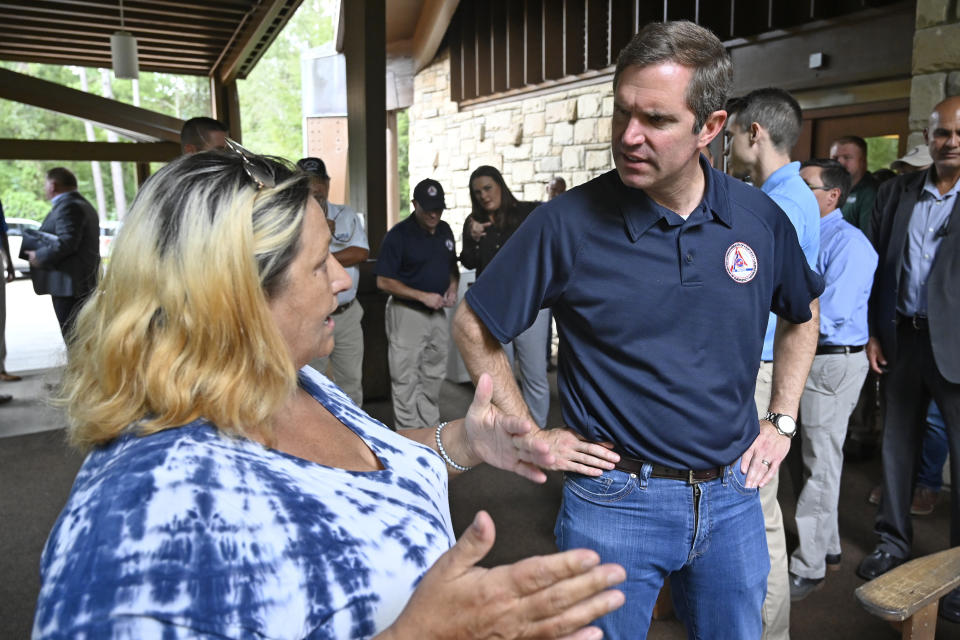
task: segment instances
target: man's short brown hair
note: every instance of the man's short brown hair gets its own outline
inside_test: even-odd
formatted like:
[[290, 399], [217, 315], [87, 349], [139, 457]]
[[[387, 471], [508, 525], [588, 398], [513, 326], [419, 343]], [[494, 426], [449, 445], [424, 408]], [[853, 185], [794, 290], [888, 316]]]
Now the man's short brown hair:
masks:
[[621, 51], [618, 58], [613, 85], [615, 92], [623, 70], [631, 65], [644, 67], [662, 63], [671, 62], [691, 68], [694, 73], [687, 89], [685, 98], [688, 106], [695, 115], [694, 133], [699, 133], [712, 112], [723, 109], [732, 85], [733, 77], [732, 63], [729, 55], [720, 40], [709, 30], [689, 21], [673, 21], [647, 24]]

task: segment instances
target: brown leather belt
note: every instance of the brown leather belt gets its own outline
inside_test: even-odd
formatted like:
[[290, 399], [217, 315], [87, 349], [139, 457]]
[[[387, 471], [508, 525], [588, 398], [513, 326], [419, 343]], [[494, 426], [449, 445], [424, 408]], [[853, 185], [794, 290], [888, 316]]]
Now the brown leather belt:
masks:
[[[693, 484], [715, 480], [723, 475], [724, 467], [718, 467], [702, 470], [676, 469], [653, 463], [652, 468], [651, 477], [680, 480]], [[625, 456], [621, 453], [620, 461], [614, 464], [616, 469], [628, 473], [640, 475], [643, 467], [647, 462]]]
[[818, 345], [816, 351], [816, 355], [850, 354], [858, 353], [864, 350], [864, 346], [862, 345], [853, 346], [835, 345]]

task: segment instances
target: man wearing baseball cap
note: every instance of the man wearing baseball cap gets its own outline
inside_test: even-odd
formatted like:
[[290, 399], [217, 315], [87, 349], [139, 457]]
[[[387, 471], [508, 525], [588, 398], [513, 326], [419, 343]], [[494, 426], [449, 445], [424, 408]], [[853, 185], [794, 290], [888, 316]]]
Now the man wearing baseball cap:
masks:
[[389, 344], [388, 353], [395, 421], [399, 428], [435, 427], [439, 420], [439, 397], [442, 381], [445, 375], [449, 342], [449, 330], [444, 308], [456, 305], [459, 277], [453, 232], [448, 224], [440, 219], [445, 207], [444, 190], [438, 181], [426, 179], [416, 185], [413, 194], [414, 213], [390, 229], [383, 241], [375, 270], [378, 288], [391, 295], [386, 306], [386, 331]]
[[332, 315], [334, 322], [334, 348], [329, 356], [316, 359], [309, 364], [314, 368], [324, 374], [330, 365], [332, 378], [358, 406], [362, 405], [363, 398], [362, 383], [362, 367], [364, 348], [362, 327], [363, 309], [356, 299], [359, 277], [359, 264], [367, 259], [369, 252], [368, 241], [357, 211], [346, 205], [328, 202], [330, 179], [323, 161], [319, 158], [306, 157], [296, 163], [301, 169], [312, 176], [311, 187], [314, 196], [323, 208], [332, 237], [330, 247], [332, 254], [349, 274], [352, 282], [350, 289], [337, 294], [338, 306]]
[[890, 168], [899, 175], [927, 169], [934, 162], [926, 145], [917, 145], [909, 150], [906, 154], [891, 163]]

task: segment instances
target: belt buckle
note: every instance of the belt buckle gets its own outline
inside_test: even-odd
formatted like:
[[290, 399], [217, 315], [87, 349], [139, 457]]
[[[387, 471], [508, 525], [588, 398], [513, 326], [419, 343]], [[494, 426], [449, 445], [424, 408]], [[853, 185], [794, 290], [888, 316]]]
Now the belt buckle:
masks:
[[695, 485], [700, 483], [704, 480], [700, 480], [695, 477], [695, 470], [690, 469], [687, 470], [688, 474], [688, 484]]
[[919, 316], [915, 315], [911, 317], [911, 322], [912, 326], [914, 329], [919, 331], [921, 328], [919, 321]]

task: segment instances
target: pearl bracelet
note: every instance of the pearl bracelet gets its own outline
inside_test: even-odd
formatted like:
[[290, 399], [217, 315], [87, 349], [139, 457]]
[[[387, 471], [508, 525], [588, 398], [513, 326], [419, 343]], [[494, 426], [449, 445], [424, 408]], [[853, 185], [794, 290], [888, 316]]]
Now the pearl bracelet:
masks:
[[473, 468], [472, 466], [464, 466], [457, 463], [452, 460], [446, 451], [441, 440], [441, 432], [448, 423], [449, 422], [442, 422], [436, 427], [435, 436], [439, 453], [447, 464], [454, 469], [462, 472], [467, 471]]

